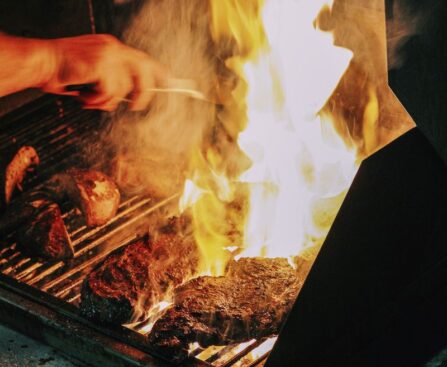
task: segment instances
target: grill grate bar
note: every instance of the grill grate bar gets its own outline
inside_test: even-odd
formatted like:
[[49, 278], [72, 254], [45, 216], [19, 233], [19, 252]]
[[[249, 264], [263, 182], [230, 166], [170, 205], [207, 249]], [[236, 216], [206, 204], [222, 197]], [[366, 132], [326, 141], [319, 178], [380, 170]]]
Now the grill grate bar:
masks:
[[[34, 262], [29, 258], [22, 258], [19, 262], [12, 264], [11, 261], [19, 256], [20, 252], [15, 252], [9, 259], [2, 255], [2, 260], [8, 267], [3, 266], [3, 273], [8, 274], [14, 270], [17, 270], [16, 279], [22, 279], [32, 271], [36, 270], [45, 265], [42, 263]], [[52, 266], [45, 272], [40, 274], [40, 276], [32, 280], [28, 281], [29, 284], [33, 284], [37, 281], [41, 279], [42, 276], [46, 276], [50, 274], [61, 267], [64, 263], [60, 262]], [[146, 199], [129, 208], [128, 208], [115, 218], [113, 222], [127, 214], [150, 202], [150, 199]], [[103, 236], [77, 252], [76, 257], [83, 253], [92, 249], [106, 238]], [[97, 233], [106, 226], [101, 227], [103, 228], [96, 229], [84, 235], [74, 242], [75, 246], [86, 240], [93, 235]], [[128, 222], [123, 223], [122, 225], [109, 232], [109, 237], [119, 230], [132, 223]], [[153, 210], [150, 208], [141, 214], [146, 215]], [[25, 269], [20, 269], [25, 263], [30, 265]], [[12, 246], [8, 250], [13, 251]]]
[[78, 280], [71, 282], [64, 288], [58, 291], [53, 293], [54, 296], [59, 298], [63, 298], [72, 290], [78, 286], [84, 281], [82, 280], [84, 279], [80, 278]]
[[231, 367], [245, 356], [247, 355], [256, 348], [262, 344], [265, 340], [266, 339], [259, 339], [254, 342], [246, 347], [242, 350], [223, 363], [218, 365], [220, 366], [218, 367]]
[[205, 361], [211, 364], [223, 357], [233, 349], [235, 348], [235, 345], [228, 345], [223, 348], [216, 353], [212, 355], [208, 358]]
[[71, 297], [68, 300], [67, 298], [67, 302], [73, 304], [73, 303], [78, 301], [79, 300], [81, 295], [79, 294], [81, 293], [77, 293], [75, 296]]
[[[10, 120], [2, 122], [3, 131], [8, 131], [8, 134], [0, 135], [0, 146], [5, 147], [12, 143], [13, 139], [19, 140], [33, 136], [33, 132], [43, 127], [47, 128], [49, 124], [54, 123], [55, 125], [58, 123], [56, 106], [52, 100], [47, 104], [54, 104], [46, 108], [42, 108], [42, 111], [24, 116], [27, 122], [18, 121], [21, 117], [9, 119]], [[54, 110], [50, 110], [54, 108]]]

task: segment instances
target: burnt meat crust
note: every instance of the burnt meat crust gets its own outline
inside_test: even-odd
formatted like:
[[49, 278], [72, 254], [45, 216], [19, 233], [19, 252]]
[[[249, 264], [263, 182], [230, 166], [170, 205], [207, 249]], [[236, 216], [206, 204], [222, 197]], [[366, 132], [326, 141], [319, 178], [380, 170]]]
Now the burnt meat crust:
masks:
[[149, 343], [158, 352], [175, 361], [181, 361], [187, 358], [189, 344], [196, 341], [203, 347], [245, 342], [254, 338], [268, 337], [278, 334], [281, 327], [296, 298], [304, 280], [295, 269], [291, 267], [285, 258], [243, 258], [238, 261], [231, 262], [225, 276], [219, 277], [202, 276], [191, 280], [176, 289], [174, 303], [155, 324], [149, 336]]
[[91, 170], [72, 168], [65, 172], [57, 174], [47, 183], [46, 188], [49, 194], [55, 201], [60, 202], [68, 197], [73, 203], [79, 206], [83, 213], [88, 226], [99, 226], [104, 224], [114, 217], [118, 209], [120, 200], [120, 193], [114, 181], [102, 172]]
[[172, 289], [188, 279], [196, 272], [198, 264], [198, 256], [195, 244], [191, 239], [180, 234], [175, 231], [169, 231], [165, 229], [154, 234], [153, 238], [146, 237], [128, 245], [124, 248], [111, 254], [85, 278], [81, 292], [81, 313], [88, 318], [102, 323], [123, 324], [142, 319], [151, 306], [163, 300]]
[[43, 199], [39, 199], [33, 201], [30, 205], [36, 210], [30, 221], [23, 225], [18, 233], [17, 240], [17, 244], [22, 252], [32, 257], [43, 258], [49, 260], [65, 260], [73, 257], [74, 251], [63, 221], [61, 212], [58, 205], [50, 201]]

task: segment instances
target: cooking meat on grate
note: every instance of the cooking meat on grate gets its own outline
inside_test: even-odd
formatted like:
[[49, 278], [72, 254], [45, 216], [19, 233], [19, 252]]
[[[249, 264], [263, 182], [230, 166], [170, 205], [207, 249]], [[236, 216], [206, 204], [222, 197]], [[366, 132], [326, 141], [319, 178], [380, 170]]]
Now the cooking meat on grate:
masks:
[[184, 236], [181, 232], [181, 220], [172, 220], [170, 224], [162, 228], [151, 237], [147, 237], [134, 242], [108, 256], [105, 261], [95, 268], [86, 278], [82, 286], [80, 307], [82, 314], [89, 318], [103, 323], [120, 324], [136, 321], [142, 318], [151, 306], [163, 300], [169, 290], [190, 278], [196, 270], [198, 265], [198, 256], [194, 241], [188, 236]]
[[16, 230], [17, 244], [21, 250], [31, 256], [55, 260], [63, 260], [73, 257], [73, 248], [65, 227], [58, 204], [67, 199], [71, 200], [82, 209], [87, 225], [92, 226], [102, 225], [108, 221], [115, 215], [119, 205], [120, 195], [116, 186], [112, 180], [102, 173], [93, 170], [70, 169], [65, 172], [54, 176], [48, 181], [44, 183], [40, 189], [28, 191], [15, 199], [6, 209], [0, 220], [0, 234], [3, 236]]
[[[231, 262], [225, 276], [218, 277], [204, 276], [193, 279], [177, 288], [174, 295], [174, 303], [155, 324], [149, 336], [149, 343], [159, 353], [177, 361], [181, 361], [188, 357], [189, 343], [198, 342], [202, 347], [238, 343], [278, 334], [281, 326], [292, 306], [304, 281], [304, 276], [290, 266], [286, 258], [243, 258], [238, 261]], [[301, 260], [301, 267], [306, 266], [307, 261]]]
[[118, 209], [120, 198], [120, 194], [115, 182], [103, 173], [95, 170], [89, 170], [72, 168], [63, 173], [55, 174], [46, 185], [46, 189], [55, 200], [59, 202], [67, 198], [71, 200], [74, 204], [79, 206], [85, 217], [87, 226], [99, 226], [104, 224], [114, 217]]
[[39, 158], [37, 153], [33, 147], [29, 146], [23, 146], [17, 150], [14, 146], [9, 152], [2, 152], [0, 159], [0, 186], [3, 192], [0, 196], [0, 208], [2, 208], [9, 203], [16, 188], [22, 191], [22, 184], [26, 174], [32, 167], [39, 164]]
[[73, 257], [73, 248], [64, 224], [59, 206], [47, 197], [46, 193], [36, 190], [24, 194], [19, 198], [13, 201], [7, 208], [0, 221], [0, 235], [4, 236], [16, 230], [15, 235], [18, 248], [24, 253], [32, 257], [36, 257], [49, 260], [64, 260]]
[[58, 205], [43, 198], [38, 198], [28, 204], [36, 209], [29, 221], [18, 231], [17, 240], [17, 244], [22, 252], [32, 257], [37, 257], [52, 260], [64, 260], [73, 257], [73, 248], [62, 218], [61, 212]]

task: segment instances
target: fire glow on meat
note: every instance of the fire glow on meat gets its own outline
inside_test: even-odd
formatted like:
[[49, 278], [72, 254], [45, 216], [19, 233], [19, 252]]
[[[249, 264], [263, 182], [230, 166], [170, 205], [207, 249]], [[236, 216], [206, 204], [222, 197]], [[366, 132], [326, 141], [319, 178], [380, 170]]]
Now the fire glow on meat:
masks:
[[234, 164], [232, 158], [211, 146], [203, 153], [198, 153], [195, 162], [199, 162], [186, 182], [180, 204], [181, 210], [191, 206], [196, 240], [202, 253], [202, 272], [220, 276], [231, 257], [291, 257], [319, 247], [327, 233], [356, 172], [357, 153], [348, 136], [341, 137], [334, 126], [333, 117], [322, 110], [349, 65], [352, 55], [349, 50], [334, 46], [332, 35], [319, 30], [318, 16], [323, 12], [330, 12], [331, 1], [268, 0], [264, 1], [211, 0], [212, 36], [216, 45], [232, 46], [233, 52], [225, 61], [225, 66], [235, 74], [237, 82], [226, 97], [222, 97], [225, 107], [218, 116], [223, 125], [232, 127], [239, 147], [248, 165]]

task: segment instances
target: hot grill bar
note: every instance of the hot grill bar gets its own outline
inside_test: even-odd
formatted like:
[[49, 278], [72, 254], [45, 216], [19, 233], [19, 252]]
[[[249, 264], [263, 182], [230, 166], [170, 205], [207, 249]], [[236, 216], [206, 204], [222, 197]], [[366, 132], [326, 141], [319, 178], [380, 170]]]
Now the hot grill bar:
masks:
[[[9, 235], [1, 240], [0, 255], [0, 319], [11, 327], [62, 350], [95, 366], [111, 365], [116, 366], [166, 366], [170, 364], [155, 356], [147, 345], [145, 336], [150, 330], [149, 322], [143, 322], [130, 326], [113, 328], [94, 324], [80, 316], [78, 308], [81, 284], [88, 271], [114, 250], [127, 244], [147, 231], [147, 224], [150, 217], [169, 210], [169, 206], [176, 203], [177, 195], [162, 201], [143, 196], [135, 196], [123, 198], [117, 214], [109, 223], [93, 229], [85, 227], [70, 204], [63, 205], [63, 217], [73, 243], [75, 252], [74, 258], [68, 262], [42, 263], [22, 255]], [[25, 183], [25, 188], [37, 187], [52, 175], [80, 162], [82, 158], [80, 147], [88, 137], [97, 136], [108, 124], [97, 112], [81, 110], [73, 100], [45, 97], [11, 113], [1, 120], [0, 147], [7, 148], [9, 144], [32, 145], [41, 157], [41, 163], [36, 174], [31, 175]], [[198, 347], [191, 352], [192, 357], [186, 366], [251, 367], [262, 365], [268, 355], [264, 352], [258, 359], [249, 356], [255, 349], [272, 347], [272, 340], [253, 341], [239, 345], [204, 349]]]

